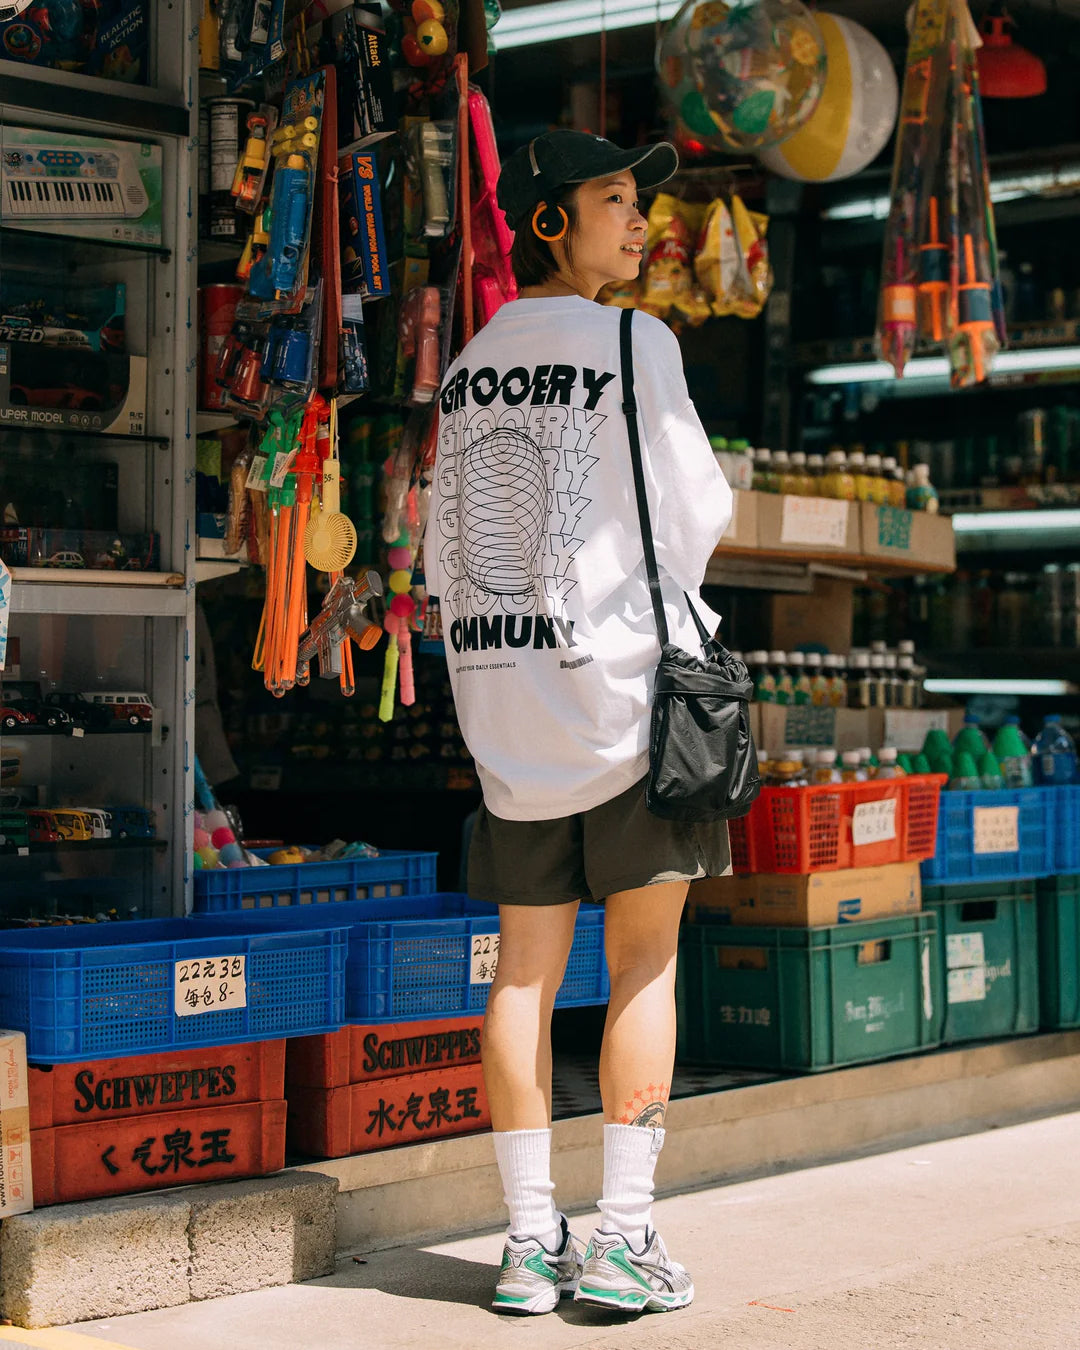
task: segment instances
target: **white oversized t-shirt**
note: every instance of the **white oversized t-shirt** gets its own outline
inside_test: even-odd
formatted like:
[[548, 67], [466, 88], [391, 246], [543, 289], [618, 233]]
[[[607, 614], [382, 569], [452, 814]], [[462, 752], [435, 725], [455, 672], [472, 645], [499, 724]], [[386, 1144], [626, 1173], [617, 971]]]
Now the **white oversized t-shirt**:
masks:
[[[423, 557], [428, 593], [440, 602], [449, 671], [460, 729], [477, 766], [487, 810], [508, 820], [550, 819], [585, 811], [620, 794], [647, 773], [649, 708], [659, 648], [646, 576], [621, 388], [618, 311], [575, 296], [514, 301], [503, 306], [450, 367], [440, 394], [438, 448]], [[639, 312], [633, 319], [634, 366], [646, 485], [670, 640], [692, 652], [701, 646], [682, 592], [689, 592], [711, 632], [719, 620], [697, 597], [709, 557], [730, 519], [732, 498], [688, 395], [677, 340], [662, 322]]]

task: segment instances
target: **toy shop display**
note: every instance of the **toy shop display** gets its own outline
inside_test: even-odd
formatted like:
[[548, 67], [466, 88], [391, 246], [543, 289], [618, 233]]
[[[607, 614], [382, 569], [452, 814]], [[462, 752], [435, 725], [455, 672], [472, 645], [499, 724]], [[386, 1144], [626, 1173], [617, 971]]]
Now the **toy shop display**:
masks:
[[900, 378], [917, 342], [943, 350], [948, 357], [953, 387], [981, 383], [990, 374], [993, 358], [1007, 338], [998, 266], [998, 253], [984, 137], [976, 55], [979, 38], [965, 0], [918, 0], [912, 24], [903, 89], [901, 123], [894, 160], [890, 214], [886, 225], [877, 331], [877, 351]]
[[11, 567], [47, 568], [71, 570], [158, 571], [160, 567], [160, 541], [157, 532], [138, 534], [63, 528], [39, 528], [16, 525], [0, 525], [0, 557]]
[[150, 0], [24, 0], [0, 7], [0, 59], [64, 70], [134, 84], [145, 84], [148, 79]]
[[0, 341], [0, 426], [21, 428], [64, 429], [104, 432], [119, 436], [140, 436], [146, 433], [146, 398], [147, 364], [144, 357], [118, 355], [75, 346], [52, 348], [35, 341]]
[[0, 273], [0, 340], [33, 342], [50, 347], [72, 347], [123, 354], [126, 349], [125, 315], [126, 307], [126, 289], [123, 283], [92, 287], [58, 286], [46, 277], [30, 281], [16, 273]]
[[162, 153], [160, 145], [6, 125], [0, 131], [0, 223], [6, 226], [22, 226], [35, 232], [159, 246], [162, 238]]
[[754, 151], [778, 144], [808, 122], [819, 100], [825, 83], [826, 59], [823, 38], [807, 7], [795, 0], [688, 0], [671, 21], [658, 56], [659, 73], [667, 102], [692, 133], [709, 137], [719, 135], [729, 150]]
[[767, 168], [784, 177], [811, 182], [833, 181], [850, 177], [868, 166], [882, 152], [895, 127], [900, 94], [892, 61], [882, 44], [864, 27], [850, 19], [817, 10], [815, 18], [825, 43], [828, 71], [819, 103], [805, 125], [777, 146], [756, 151], [758, 158]]

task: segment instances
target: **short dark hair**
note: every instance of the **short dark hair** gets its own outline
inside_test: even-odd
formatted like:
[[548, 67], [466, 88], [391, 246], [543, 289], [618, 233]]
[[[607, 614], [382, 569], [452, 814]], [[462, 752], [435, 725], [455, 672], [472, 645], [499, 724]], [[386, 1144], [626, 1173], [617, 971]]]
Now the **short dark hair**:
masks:
[[[519, 287], [541, 285], [558, 270], [551, 246], [536, 235], [532, 228], [532, 212], [522, 221], [515, 234], [511, 252], [511, 267]], [[566, 251], [568, 264], [573, 267], [572, 240], [578, 224], [578, 214], [576, 200], [576, 185], [561, 188], [553, 194], [554, 202], [565, 211], [568, 219], [568, 231], [563, 241]]]

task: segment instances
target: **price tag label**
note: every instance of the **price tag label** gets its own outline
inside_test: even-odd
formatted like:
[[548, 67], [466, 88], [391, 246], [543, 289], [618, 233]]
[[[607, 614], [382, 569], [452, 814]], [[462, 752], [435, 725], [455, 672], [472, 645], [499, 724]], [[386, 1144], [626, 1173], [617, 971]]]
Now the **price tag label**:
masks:
[[263, 479], [267, 456], [261, 454], [254, 454], [245, 483], [247, 489], [259, 491], [265, 491], [265, 485]]
[[977, 932], [949, 935], [946, 940], [947, 968], [951, 969], [972, 966], [982, 967], [985, 962], [984, 935], [979, 931]]
[[1019, 806], [974, 807], [974, 854], [1018, 852], [1020, 847], [1018, 822]]
[[852, 827], [852, 844], [857, 847], [885, 841], [896, 838], [896, 798], [888, 798], [883, 800], [860, 803], [854, 809]]
[[846, 545], [850, 502], [831, 499], [784, 495], [781, 530], [781, 544], [810, 545], [843, 550]]
[[489, 984], [493, 982], [497, 970], [500, 934], [491, 934], [477, 935], [473, 936], [470, 963], [470, 984]]
[[247, 1007], [246, 957], [242, 954], [179, 961], [174, 963], [174, 1012], [178, 1017]]
[[949, 1004], [984, 1001], [986, 996], [985, 968], [981, 965], [948, 970], [947, 980], [947, 1000]]
[[282, 487], [295, 457], [296, 451], [276, 452], [274, 466], [270, 481], [270, 486], [276, 488]]

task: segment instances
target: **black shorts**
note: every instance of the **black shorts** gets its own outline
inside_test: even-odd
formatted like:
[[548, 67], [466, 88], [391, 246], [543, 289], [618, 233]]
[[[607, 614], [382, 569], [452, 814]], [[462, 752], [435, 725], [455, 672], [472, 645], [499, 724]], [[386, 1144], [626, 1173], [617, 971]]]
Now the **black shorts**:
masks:
[[602, 901], [610, 894], [651, 885], [722, 875], [730, 869], [730, 853], [726, 821], [692, 824], [663, 820], [646, 809], [644, 778], [618, 796], [587, 811], [556, 819], [513, 821], [495, 817], [481, 804], [473, 829], [468, 861], [468, 892], [471, 898], [503, 904], [550, 905], [582, 900]]

